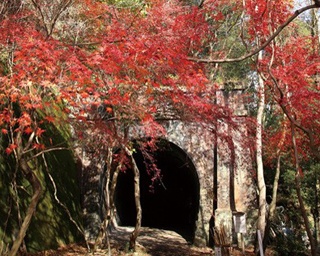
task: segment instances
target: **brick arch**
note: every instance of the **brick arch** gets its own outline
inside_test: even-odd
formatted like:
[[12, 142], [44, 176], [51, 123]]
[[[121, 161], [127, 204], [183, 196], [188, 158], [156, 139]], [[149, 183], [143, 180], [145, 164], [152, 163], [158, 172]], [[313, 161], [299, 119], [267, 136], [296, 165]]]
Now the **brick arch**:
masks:
[[198, 219], [196, 225], [194, 244], [201, 246], [207, 245], [209, 241], [210, 218], [211, 219], [214, 211], [213, 206], [215, 198], [214, 187], [214, 134], [213, 134], [198, 123], [188, 123], [177, 120], [170, 120], [163, 123], [167, 133], [166, 134], [165, 139], [179, 146], [190, 158], [190, 159], [194, 164], [199, 180], [200, 190]]
[[[173, 143], [163, 139], [160, 139], [159, 148], [153, 153], [154, 159], [158, 167], [161, 171], [159, 178], [153, 182], [151, 181], [152, 177], [147, 171], [144, 162], [145, 160], [138, 148], [134, 156], [140, 171], [141, 198], [142, 212], [142, 226], [172, 230], [180, 234], [188, 241], [192, 243], [194, 242], [200, 204], [200, 185], [198, 175], [194, 165], [190, 158], [185, 151]], [[115, 202], [119, 219], [119, 224], [125, 226], [135, 226], [135, 216], [136, 218], [133, 191], [133, 174], [131, 170], [128, 170], [124, 173], [120, 173], [118, 178], [117, 189], [115, 195]]]
[[[196, 246], [203, 246], [208, 244], [210, 239], [210, 227], [216, 226], [219, 227], [220, 223], [227, 223], [231, 234], [232, 218], [232, 213], [229, 203], [230, 190], [229, 185], [230, 162], [228, 156], [230, 150], [223, 140], [219, 139], [215, 140], [215, 135], [209, 130], [197, 123], [183, 122], [179, 120], [162, 120], [161, 123], [166, 131], [166, 135], [161, 135], [163, 140], [174, 146], [188, 158], [188, 162], [192, 165], [192, 172], [198, 182], [198, 190], [197, 194], [198, 200], [196, 205], [193, 219], [195, 223], [189, 226], [189, 232], [185, 236], [189, 241], [193, 241]], [[93, 241], [98, 234], [104, 211], [102, 202], [103, 200], [103, 195], [101, 187], [103, 181], [102, 177], [105, 177], [104, 169], [102, 164], [104, 160], [93, 157], [87, 157], [90, 153], [85, 151], [79, 154], [82, 164], [82, 173], [87, 174], [81, 176], [82, 188], [82, 201], [84, 216], [84, 224], [85, 234], [88, 240]], [[254, 230], [254, 226], [251, 222], [256, 219], [256, 213], [254, 204], [255, 194], [254, 187], [252, 184], [249, 171], [250, 169], [250, 155], [247, 148], [241, 148], [240, 138], [246, 134], [244, 125], [244, 129], [231, 133], [235, 146], [235, 152], [237, 167], [234, 171], [235, 201], [238, 211], [246, 212], [249, 219], [250, 223], [247, 222], [248, 230]], [[131, 138], [139, 138], [143, 137], [143, 133], [138, 129], [130, 131]], [[225, 125], [221, 122], [218, 128], [223, 130]], [[214, 219], [214, 223], [209, 222]], [[178, 227], [171, 227], [171, 229]]]

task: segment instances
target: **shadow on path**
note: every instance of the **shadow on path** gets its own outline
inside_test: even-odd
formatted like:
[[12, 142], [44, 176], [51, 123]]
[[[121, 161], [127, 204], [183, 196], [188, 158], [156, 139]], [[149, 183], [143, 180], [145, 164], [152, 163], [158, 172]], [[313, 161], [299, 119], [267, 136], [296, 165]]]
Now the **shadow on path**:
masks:
[[[209, 255], [213, 255], [212, 249], [208, 248], [199, 248], [192, 246], [190, 246], [182, 236], [173, 231], [142, 227], [140, 234], [137, 240], [137, 247], [139, 251], [146, 253], [145, 255], [156, 256], [190, 256]], [[119, 250], [120, 249], [125, 251], [128, 247], [128, 243], [131, 232], [133, 231], [133, 227], [119, 227], [110, 233], [110, 240], [112, 245], [120, 246]]]

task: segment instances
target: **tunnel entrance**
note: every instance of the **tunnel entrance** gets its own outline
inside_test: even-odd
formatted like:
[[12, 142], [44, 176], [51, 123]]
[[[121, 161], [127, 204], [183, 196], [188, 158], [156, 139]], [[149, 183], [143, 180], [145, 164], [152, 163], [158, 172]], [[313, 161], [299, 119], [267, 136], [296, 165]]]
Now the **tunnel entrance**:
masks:
[[[198, 216], [199, 206], [199, 192], [200, 188], [198, 176], [194, 165], [191, 160], [183, 150], [174, 144], [169, 142], [165, 141], [164, 146], [160, 146], [153, 154], [156, 164], [161, 171], [160, 174], [161, 177], [152, 183], [151, 178], [146, 169], [144, 157], [138, 148], [134, 156], [140, 171], [141, 207], [142, 205], [142, 226], [171, 230], [175, 231], [184, 237], [188, 242], [193, 243], [195, 235], [196, 221]], [[115, 193], [115, 203], [120, 223], [118, 225], [127, 226], [135, 226], [135, 220], [136, 216], [134, 199], [133, 170], [128, 170], [119, 174], [116, 192]]]

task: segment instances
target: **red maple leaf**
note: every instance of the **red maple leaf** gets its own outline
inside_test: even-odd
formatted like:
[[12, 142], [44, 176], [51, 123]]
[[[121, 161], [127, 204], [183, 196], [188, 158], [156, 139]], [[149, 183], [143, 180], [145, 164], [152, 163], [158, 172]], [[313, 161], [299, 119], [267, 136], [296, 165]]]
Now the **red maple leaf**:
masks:
[[24, 133], [28, 135], [32, 133], [33, 131], [33, 130], [29, 125], [26, 129], [25, 127]]
[[44, 132], [46, 131], [38, 127], [36, 131], [36, 136], [41, 137]]
[[45, 119], [46, 120], [50, 123], [53, 123], [55, 120], [55, 118], [51, 116], [46, 116]]

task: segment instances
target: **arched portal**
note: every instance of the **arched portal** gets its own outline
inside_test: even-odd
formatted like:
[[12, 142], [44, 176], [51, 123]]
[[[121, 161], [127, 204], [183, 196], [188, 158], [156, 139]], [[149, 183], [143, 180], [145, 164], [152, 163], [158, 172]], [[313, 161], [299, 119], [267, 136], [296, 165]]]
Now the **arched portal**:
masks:
[[[181, 148], [170, 142], [165, 142], [165, 147], [161, 146], [153, 154], [156, 164], [161, 171], [160, 178], [155, 181], [152, 186], [151, 176], [147, 173], [143, 157], [141, 151], [137, 149], [134, 156], [140, 171], [141, 200], [142, 210], [142, 226], [173, 230], [182, 235], [188, 241], [192, 243], [195, 236], [195, 231], [199, 208], [199, 192], [200, 188], [198, 176], [194, 165], [189, 157]], [[119, 174], [115, 198], [115, 202], [120, 223], [119, 224], [125, 226], [134, 226], [136, 217], [133, 190], [133, 174], [132, 170], [128, 170]]]

